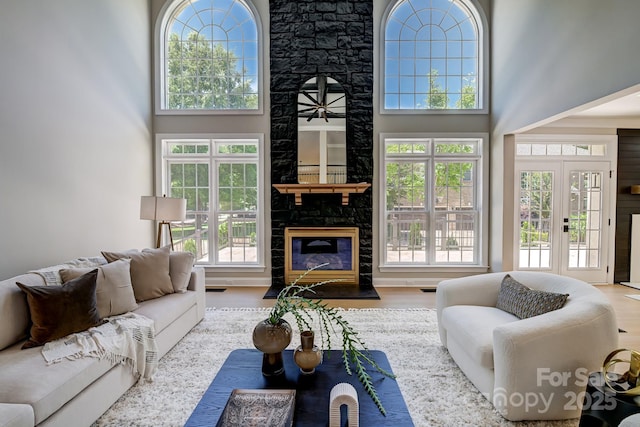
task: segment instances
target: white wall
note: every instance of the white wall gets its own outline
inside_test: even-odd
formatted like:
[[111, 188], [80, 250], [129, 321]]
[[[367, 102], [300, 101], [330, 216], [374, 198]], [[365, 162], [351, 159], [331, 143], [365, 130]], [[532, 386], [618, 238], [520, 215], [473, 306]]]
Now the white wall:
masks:
[[512, 211], [509, 189], [503, 186], [503, 182], [511, 182], [513, 178], [509, 165], [513, 162], [505, 153], [512, 153], [504, 142], [505, 134], [526, 130], [572, 109], [640, 83], [640, 58], [636, 48], [640, 34], [637, 21], [640, 14], [640, 3], [636, 0], [611, 0], [604, 2], [600, 0], [494, 0], [492, 22], [492, 168], [491, 201], [492, 205], [491, 262], [493, 270], [510, 269], [511, 265], [502, 263], [511, 256], [504, 253], [506, 243], [511, 240], [512, 224], [508, 221]]
[[150, 12], [147, 0], [2, 0], [0, 18], [0, 56], [2, 63], [0, 72], [0, 280], [34, 268], [43, 267], [80, 256], [98, 255], [101, 249], [116, 250], [153, 244], [153, 225], [139, 219], [139, 200], [141, 195], [151, 194], [153, 187], [153, 169], [150, 58]]

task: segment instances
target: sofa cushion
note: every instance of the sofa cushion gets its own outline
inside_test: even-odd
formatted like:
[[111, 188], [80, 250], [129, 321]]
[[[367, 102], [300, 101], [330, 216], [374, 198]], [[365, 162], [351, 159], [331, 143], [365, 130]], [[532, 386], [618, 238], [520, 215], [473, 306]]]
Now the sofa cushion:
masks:
[[21, 350], [19, 343], [0, 352], [0, 385], [0, 401], [8, 403], [24, 403], [32, 406], [35, 414], [35, 421], [36, 425], [40, 423], [61, 408], [82, 391], [88, 387], [113, 367], [113, 363], [106, 358], [100, 359], [93, 357], [87, 357], [71, 360], [65, 360], [48, 365], [42, 356], [40, 347]]
[[522, 319], [539, 315], [551, 311], [556, 310], [564, 306], [569, 295], [532, 289], [522, 284], [507, 274], [502, 281], [500, 290], [498, 296], [496, 307], [502, 310], [513, 314]]
[[19, 342], [27, 338], [30, 324], [29, 311], [25, 293], [20, 290], [16, 283], [18, 281], [29, 286], [45, 286], [44, 279], [39, 275], [30, 273], [11, 278], [0, 282], [0, 350]]
[[35, 425], [35, 419], [32, 407], [26, 404], [16, 404], [0, 403], [0, 425], [3, 427], [31, 427]]
[[[120, 259], [98, 268], [96, 293], [97, 307], [100, 318], [122, 314], [136, 309], [137, 306], [131, 281], [130, 270], [131, 259]], [[59, 272], [63, 282], [65, 283], [91, 271], [91, 268], [74, 268], [72, 269], [63, 269]]]
[[181, 293], [186, 292], [189, 282], [192, 270], [194, 265], [195, 257], [191, 252], [174, 251], [169, 254], [170, 268], [169, 275], [170, 275], [173, 286], [175, 292]]
[[496, 327], [503, 324], [520, 320], [516, 316], [494, 307], [467, 305], [457, 305], [447, 307], [443, 310], [441, 319], [442, 325], [446, 331], [447, 340], [456, 339], [460, 345], [477, 364], [486, 368], [493, 369], [493, 332]]
[[28, 348], [42, 345], [47, 342], [61, 338], [72, 333], [83, 331], [100, 323], [100, 319], [96, 305], [96, 282], [98, 270], [94, 269], [90, 272], [72, 280], [63, 286], [27, 286], [17, 282], [18, 287], [27, 295], [27, 301], [32, 325], [29, 339], [23, 344], [22, 348]]
[[156, 249], [145, 249], [140, 252], [135, 251], [117, 252], [107, 252], [103, 251], [102, 254], [107, 260], [110, 263], [122, 258], [131, 258], [131, 279], [135, 297], [137, 302], [140, 302], [160, 297], [174, 292], [173, 285], [169, 274], [170, 268], [169, 256], [170, 250], [169, 246]]
[[197, 297], [196, 292], [189, 291], [184, 293], [176, 293], [159, 298], [146, 301], [140, 303], [138, 308], [134, 312], [138, 314], [154, 320], [154, 327], [156, 336], [162, 332], [168, 326], [197, 303]]

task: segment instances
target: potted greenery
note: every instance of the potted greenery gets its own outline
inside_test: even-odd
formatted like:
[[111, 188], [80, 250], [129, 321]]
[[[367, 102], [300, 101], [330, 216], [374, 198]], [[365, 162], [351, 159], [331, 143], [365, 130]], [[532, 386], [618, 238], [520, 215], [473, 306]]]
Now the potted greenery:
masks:
[[[323, 349], [331, 350], [331, 331], [339, 332], [343, 344], [342, 355], [343, 363], [346, 371], [350, 376], [354, 370], [358, 378], [382, 414], [386, 416], [386, 412], [380, 400], [366, 366], [368, 364], [387, 377], [395, 379], [395, 375], [381, 368], [372, 358], [364, 342], [350, 324], [340, 313], [340, 309], [331, 307], [320, 299], [313, 299], [303, 296], [309, 292], [314, 293], [313, 288], [328, 283], [340, 280], [329, 280], [307, 285], [298, 285], [299, 281], [312, 271], [327, 264], [322, 264], [308, 270], [279, 293], [267, 319], [257, 325], [256, 328], [271, 335], [276, 331], [276, 335], [281, 338], [286, 333], [287, 325], [283, 330], [284, 315], [289, 313], [293, 316], [300, 331], [311, 331], [315, 319], [319, 326]], [[277, 354], [264, 355], [266, 361], [269, 357], [277, 359]], [[254, 330], [254, 345], [257, 338], [264, 341], [264, 337], [256, 337], [256, 330]], [[290, 341], [290, 334], [289, 339], [282, 349], [286, 347]], [[257, 349], [261, 349], [257, 344]]]

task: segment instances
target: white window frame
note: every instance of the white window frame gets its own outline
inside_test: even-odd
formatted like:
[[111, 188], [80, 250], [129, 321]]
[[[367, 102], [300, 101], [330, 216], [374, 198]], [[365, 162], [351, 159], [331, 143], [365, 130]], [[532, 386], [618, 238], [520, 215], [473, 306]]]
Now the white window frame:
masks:
[[477, 73], [477, 89], [478, 107], [473, 109], [404, 109], [400, 108], [394, 109], [389, 109], [385, 108], [386, 84], [386, 30], [389, 19], [398, 4], [405, 0], [397, 0], [391, 2], [387, 7], [383, 15], [381, 22], [379, 51], [380, 51], [379, 59], [380, 79], [379, 89], [380, 91], [379, 102], [380, 114], [402, 115], [405, 114], [488, 114], [488, 103], [485, 96], [489, 93], [489, 61], [485, 59], [487, 56], [489, 45], [488, 22], [482, 8], [477, 2], [477, 0], [460, 0], [452, 1], [452, 3], [458, 3], [468, 10], [478, 29], [478, 38], [477, 42], [478, 50], [477, 64], [478, 68]]
[[263, 114], [264, 94], [264, 78], [263, 31], [259, 13], [251, 0], [238, 0], [248, 7], [252, 14], [256, 25], [258, 62], [256, 72], [258, 100], [258, 109], [171, 109], [166, 107], [166, 36], [167, 26], [173, 12], [189, 0], [173, 0], [166, 3], [162, 8], [155, 24], [154, 41], [154, 66], [155, 82], [154, 86], [155, 98], [155, 114], [160, 115], [256, 115]]
[[[484, 202], [489, 200], [488, 171], [488, 134], [484, 133], [380, 133], [379, 156], [381, 160], [378, 204], [379, 219], [378, 223], [379, 247], [379, 272], [397, 272], [401, 271], [412, 272], [449, 272], [453, 271], [478, 272], [486, 272], [488, 268], [487, 264], [488, 254], [488, 203]], [[476, 201], [478, 216], [476, 227], [475, 258], [475, 263], [438, 263], [432, 262], [433, 254], [428, 254], [427, 262], [403, 263], [392, 263], [387, 261], [387, 244], [386, 240], [387, 232], [386, 183], [387, 179], [386, 172], [386, 141], [393, 139], [420, 139], [429, 140], [432, 145], [428, 152], [414, 155], [416, 159], [425, 159], [429, 162], [428, 171], [434, 168], [436, 158], [446, 160], [454, 160], [474, 159], [477, 166], [474, 177], [476, 184], [474, 197]], [[434, 155], [433, 146], [433, 140], [465, 140], [463, 139], [475, 140], [478, 144], [477, 154], [467, 156], [463, 155], [449, 156]], [[432, 198], [436, 182], [431, 182], [429, 186], [425, 189], [427, 198]], [[430, 202], [426, 202], [428, 208], [427, 213], [430, 217], [435, 217], [435, 208]], [[434, 230], [435, 222], [431, 220], [430, 231]], [[403, 157], [412, 157], [408, 155]]]
[[[266, 234], [264, 215], [266, 211], [264, 192], [265, 192], [264, 184], [266, 180], [264, 174], [264, 134], [156, 134], [156, 194], [167, 194], [170, 187], [168, 172], [169, 161], [189, 158], [209, 164], [209, 218], [217, 218], [217, 194], [218, 182], [216, 165], [220, 162], [239, 161], [248, 157], [255, 159], [258, 167], [257, 174], [258, 179], [257, 186], [256, 231], [256, 262], [228, 263], [219, 262], [217, 258], [217, 250], [218, 234], [216, 225], [217, 219], [210, 222], [211, 231], [208, 236], [209, 250], [209, 262], [200, 262], [199, 265], [219, 271], [265, 271], [265, 256]], [[235, 155], [220, 155], [215, 152], [215, 142], [247, 141], [248, 140], [256, 140], [258, 149], [256, 155], [239, 154]], [[196, 156], [184, 155], [170, 155], [167, 151], [167, 144], [171, 142], [188, 142], [210, 142], [209, 154]]]

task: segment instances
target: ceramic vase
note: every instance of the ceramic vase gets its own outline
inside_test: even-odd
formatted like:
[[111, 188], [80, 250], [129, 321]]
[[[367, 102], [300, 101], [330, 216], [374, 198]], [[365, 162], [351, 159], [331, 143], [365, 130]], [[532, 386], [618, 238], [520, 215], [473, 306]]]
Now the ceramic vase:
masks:
[[287, 321], [280, 318], [276, 324], [270, 323], [267, 318], [257, 324], [253, 331], [252, 339], [255, 347], [263, 353], [262, 372], [263, 376], [276, 376], [284, 374], [284, 367], [282, 355], [283, 350], [291, 343], [292, 331], [291, 327]]
[[301, 373], [306, 375], [314, 373], [317, 366], [322, 363], [322, 350], [314, 344], [314, 331], [304, 331], [300, 333], [301, 345], [297, 347], [294, 353], [294, 361], [300, 369]]

